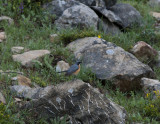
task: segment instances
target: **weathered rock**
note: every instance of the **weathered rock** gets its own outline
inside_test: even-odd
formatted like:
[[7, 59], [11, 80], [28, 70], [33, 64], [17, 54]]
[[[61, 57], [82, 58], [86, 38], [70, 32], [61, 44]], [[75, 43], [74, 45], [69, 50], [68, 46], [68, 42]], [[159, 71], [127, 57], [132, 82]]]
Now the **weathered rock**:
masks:
[[151, 79], [147, 78], [142, 78], [141, 81], [141, 83], [144, 93], [147, 94], [149, 93], [153, 95], [151, 96], [154, 98], [156, 98], [157, 94], [158, 95], [160, 96], [160, 81], [158, 80]]
[[83, 4], [79, 4], [81, 5], [77, 5], [69, 8], [64, 11], [62, 15], [59, 19], [55, 21], [55, 25], [56, 24], [58, 28], [66, 28], [64, 29], [71, 27], [80, 27], [81, 29], [85, 28], [93, 27], [96, 29], [97, 29], [98, 19], [98, 17], [94, 11], [87, 6]]
[[80, 80], [75, 80], [73, 81], [67, 82], [62, 84], [58, 84], [57, 86], [52, 87], [52, 90], [51, 90], [42, 97], [39, 99], [33, 100], [29, 103], [27, 103], [24, 107], [31, 110], [33, 113], [37, 113], [41, 117], [46, 117], [52, 119], [56, 117], [62, 117], [65, 115], [69, 116], [70, 119], [68, 123], [71, 124], [81, 123], [86, 124], [90, 123], [91, 124], [106, 124], [110, 123], [117, 124], [125, 124], [126, 114], [126, 112], [123, 107], [121, 107], [110, 100], [104, 95], [102, 95], [99, 91], [88, 84]]
[[107, 10], [107, 9], [102, 7], [92, 6], [91, 8], [95, 11], [102, 14], [102, 16], [106, 18], [112, 23], [116, 23], [120, 25], [123, 25], [123, 23], [120, 17], [114, 14], [111, 10]]
[[13, 19], [12, 19], [9, 17], [5, 16], [1, 16], [0, 19], [0, 21], [7, 20], [9, 24], [13, 24], [14, 23]]
[[160, 13], [156, 12], [151, 12], [150, 14], [155, 18], [156, 18], [157, 21], [160, 21]]
[[113, 23], [109, 21], [107, 20], [109, 19], [99, 19], [98, 24], [98, 29], [103, 31], [104, 33], [109, 34], [113, 34], [113, 35], [121, 33], [120, 29], [117, 27], [119, 26], [117, 26]]
[[24, 75], [23, 74], [23, 72], [12, 70], [5, 70], [7, 71], [0, 70], [0, 74], [4, 75], [8, 75], [8, 76], [13, 73], [18, 74]]
[[7, 39], [6, 38], [6, 36], [5, 32], [0, 32], [0, 43], [4, 41], [3, 40]]
[[69, 65], [69, 64], [64, 61], [59, 61], [57, 64], [56, 68], [56, 72], [59, 72], [68, 70], [70, 66]]
[[105, 2], [102, 0], [77, 0], [75, 1], [79, 1], [79, 2], [84, 4], [88, 6], [95, 6], [104, 7], [105, 9], [106, 5], [105, 7]]
[[39, 59], [44, 56], [51, 53], [49, 52], [51, 51], [45, 50], [31, 50], [33, 51], [29, 51], [22, 54], [12, 55], [13, 60], [21, 63], [22, 65], [23, 66], [28, 67], [32, 67], [33, 66], [33, 62], [31, 61], [38, 59]]
[[138, 41], [140, 42], [137, 42], [135, 46], [131, 49], [131, 52], [140, 60], [144, 62], [144, 61], [148, 61], [149, 60], [150, 61], [154, 59], [155, 59], [158, 54], [159, 53], [148, 44], [143, 41]]
[[32, 83], [31, 85], [31, 80], [28, 78], [22, 75], [19, 75], [11, 79], [13, 80], [17, 80], [18, 81], [18, 85], [22, 85], [31, 87]]
[[23, 52], [24, 51], [24, 47], [18, 46], [14, 47], [12, 47], [11, 50], [13, 54], [19, 54]]
[[160, 0], [150, 0], [149, 3], [152, 7], [156, 7], [155, 6], [159, 7], [160, 5]]
[[61, 16], [64, 10], [66, 10], [66, 9], [71, 7], [75, 5], [79, 5], [80, 3], [78, 1], [72, 0], [53, 0], [53, 1], [48, 3], [43, 6], [43, 8], [47, 10], [50, 14], [55, 15], [56, 15], [57, 18]]
[[158, 51], [158, 56], [155, 62], [154, 64], [153, 62], [154, 66], [159, 67], [160, 67], [160, 51]]
[[69, 49], [73, 50], [76, 58], [78, 59], [82, 58], [82, 62], [84, 66], [89, 68], [93, 71], [92, 72], [96, 74], [97, 78], [102, 79], [112, 80], [116, 85], [118, 87], [123, 91], [128, 90], [132, 90], [135, 88], [140, 88], [140, 82], [141, 77], [154, 77], [154, 73], [150, 67], [140, 62], [136, 57], [129, 53], [125, 51], [121, 48], [112, 43], [106, 41], [102, 39], [94, 37], [89, 37], [91, 38], [87, 38], [79, 39], [71, 43], [67, 46]]
[[117, 16], [116, 19], [118, 18], [120, 18], [122, 21], [119, 23], [119, 19], [118, 20], [118, 21], [114, 21], [123, 28], [131, 27], [135, 24], [140, 25], [142, 25], [142, 18], [140, 14], [135, 8], [128, 4], [124, 4], [120, 3], [122, 4], [117, 4], [111, 7], [110, 10]]
[[50, 37], [50, 41], [53, 42], [57, 39], [55, 38], [58, 38], [58, 35], [56, 34], [51, 34]]
[[6, 101], [4, 97], [0, 91], [0, 102], [3, 102], [1, 103], [6, 104]]
[[13, 85], [15, 86], [10, 86], [10, 88], [11, 92], [16, 94], [17, 97], [23, 98], [34, 99], [38, 99], [42, 97], [48, 93], [49, 92], [51, 92], [52, 88], [52, 86], [49, 86], [44, 88], [38, 87], [40, 88], [31, 88], [27, 86], [21, 85]]
[[117, 0], [104, 0], [106, 7], [106, 8], [110, 8], [112, 6], [116, 4]]

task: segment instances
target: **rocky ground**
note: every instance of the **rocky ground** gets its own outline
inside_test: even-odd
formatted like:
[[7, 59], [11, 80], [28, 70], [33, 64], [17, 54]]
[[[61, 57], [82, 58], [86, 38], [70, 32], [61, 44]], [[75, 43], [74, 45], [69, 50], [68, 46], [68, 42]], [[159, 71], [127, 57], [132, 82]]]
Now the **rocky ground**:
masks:
[[[21, 123], [25, 124], [30, 123], [51, 123], [56, 124], [60, 123], [65, 124], [126, 124], [151, 123], [156, 124], [160, 123], [160, 71], [160, 43], [160, 15], [159, 0], [141, 1], [113, 0], [69, 0], [55, 0], [50, 2], [46, 3], [41, 6], [43, 12], [38, 15], [28, 16], [23, 15], [20, 19], [15, 18], [12, 14], [8, 14], [2, 11], [0, 18], [0, 85], [0, 123]], [[82, 61], [80, 73], [76, 76], [65, 76], [64, 71], [77, 61]], [[54, 20], [50, 19], [54, 16]]]

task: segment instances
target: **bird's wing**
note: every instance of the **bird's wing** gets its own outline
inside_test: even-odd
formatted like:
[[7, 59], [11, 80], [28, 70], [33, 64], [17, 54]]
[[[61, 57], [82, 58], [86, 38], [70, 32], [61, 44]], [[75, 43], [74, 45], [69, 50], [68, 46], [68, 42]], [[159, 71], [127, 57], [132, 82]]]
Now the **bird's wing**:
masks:
[[70, 75], [79, 69], [79, 66], [76, 64], [75, 64], [71, 66], [66, 73], [66, 75]]

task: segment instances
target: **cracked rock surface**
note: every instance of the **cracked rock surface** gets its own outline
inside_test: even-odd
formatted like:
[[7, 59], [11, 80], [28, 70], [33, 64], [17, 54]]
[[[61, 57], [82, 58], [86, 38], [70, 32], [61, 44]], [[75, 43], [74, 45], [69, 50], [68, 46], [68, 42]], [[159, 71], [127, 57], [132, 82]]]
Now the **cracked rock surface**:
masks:
[[117, 88], [118, 86], [121, 90], [125, 91], [129, 91], [137, 88], [141, 88], [140, 85], [142, 76], [143, 77], [154, 77], [154, 73], [151, 68], [147, 65], [146, 65], [141, 62], [133, 55], [122, 48], [112, 43], [96, 37], [89, 37], [85, 38], [79, 39], [69, 44], [67, 47], [74, 52], [75, 57], [78, 59], [82, 59], [82, 63], [86, 68], [90, 68], [91, 69], [93, 73], [95, 73], [98, 79], [103, 79], [112, 80], [115, 84]]
[[[109, 124], [107, 123], [114, 124], [125, 124], [126, 114], [126, 112], [124, 108], [116, 104], [109, 99], [107, 97], [100, 93], [98, 89], [94, 88], [89, 84], [84, 82], [80, 80], [74, 80], [72, 81], [59, 84], [53, 87], [45, 95], [43, 91], [42, 94], [43, 92], [43, 97], [37, 98], [28, 103], [24, 106], [22, 107], [25, 108], [29, 109], [34, 113], [39, 115], [42, 117], [52, 118], [59, 117], [63, 117], [65, 114], [69, 118], [68, 123], [71, 124], [77, 124], [75, 123], [84, 124]], [[34, 95], [37, 96], [41, 96], [38, 91], [37, 93], [40, 95]]]

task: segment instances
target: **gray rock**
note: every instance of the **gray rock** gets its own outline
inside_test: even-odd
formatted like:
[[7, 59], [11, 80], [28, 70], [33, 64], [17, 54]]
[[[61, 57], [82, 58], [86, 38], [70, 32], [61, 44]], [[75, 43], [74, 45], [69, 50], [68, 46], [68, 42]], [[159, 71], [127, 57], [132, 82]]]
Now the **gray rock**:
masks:
[[141, 77], [154, 77], [154, 73], [150, 67], [140, 62], [137, 58], [120, 47], [116, 46], [115, 44], [111, 43], [99, 38], [93, 37], [89, 37], [91, 38], [85, 38], [77, 40], [71, 43], [67, 46], [69, 49], [73, 50], [76, 58], [79, 59], [81, 58], [84, 66], [91, 69], [93, 73], [95, 73], [97, 77], [97, 78], [102, 79], [112, 80], [115, 84], [118, 87], [122, 90], [126, 91], [128, 90], [132, 90], [135, 88], [140, 88], [140, 82]]
[[79, 2], [74, 0], [53, 0], [53, 1], [48, 3], [44, 5], [43, 4], [43, 8], [51, 14], [54, 15], [56, 15], [57, 18], [61, 16], [64, 10], [66, 10], [66, 9], [71, 7], [75, 5], [79, 5]]
[[76, 80], [72, 81], [60, 84], [52, 88], [52, 90], [39, 99], [33, 100], [25, 105], [24, 108], [26, 108], [32, 111], [32, 113], [37, 113], [42, 117], [52, 118], [60, 117], [60, 118], [66, 115], [69, 117], [68, 123], [71, 124], [81, 123], [86, 124], [106, 124], [110, 123], [117, 124], [125, 124], [126, 114], [126, 112], [123, 107], [120, 106], [116, 104], [109, 99], [104, 95], [99, 92], [99, 91], [88, 84], [80, 80]]
[[141, 61], [143, 62], [155, 60], [156, 56], [157, 58], [158, 53], [155, 49], [150, 46], [150, 45], [143, 41], [138, 41], [140, 42], [137, 42], [131, 50], [130, 49], [131, 53], [132, 53]]
[[158, 57], [155, 63], [154, 64], [156, 67], [160, 67], [160, 51], [158, 51]]
[[92, 6], [91, 8], [95, 11], [101, 13], [103, 17], [108, 19], [110, 22], [120, 24], [118, 25], [123, 25], [121, 18], [113, 13], [111, 10], [107, 10], [107, 9], [102, 7]]
[[14, 24], [14, 20], [9, 17], [5, 16], [1, 16], [0, 18], [0, 22], [4, 20], [7, 20], [9, 24]]
[[1, 103], [6, 104], [6, 101], [2, 93], [0, 91], [0, 102], [3, 102]]
[[29, 86], [19, 85], [13, 85], [15, 86], [10, 86], [10, 89], [12, 93], [16, 94], [17, 97], [23, 98], [34, 99], [38, 99], [42, 97], [52, 90], [52, 87], [50, 86], [43, 88], [40, 87], [36, 88], [30, 88]]
[[56, 34], [51, 34], [50, 37], [50, 41], [52, 42], [56, 41], [56, 40], [58, 37], [58, 35]]
[[56, 72], [59, 72], [68, 70], [70, 68], [69, 64], [64, 61], [59, 61], [57, 64], [56, 68]]
[[115, 22], [121, 26], [122, 26], [122, 28], [132, 27], [134, 24], [141, 25], [142, 25], [142, 16], [140, 14], [135, 8], [128, 4], [124, 4], [120, 3], [122, 4], [117, 4], [111, 7], [110, 9], [117, 17], [115, 18], [118, 18], [118, 17], [122, 20], [119, 24], [119, 18], [118, 20], [117, 22], [115, 19]]
[[160, 96], [160, 81], [158, 80], [151, 79], [147, 78], [142, 78], [141, 81], [142, 89], [146, 96], [146, 94], [151, 94], [151, 97], [156, 98], [158, 96]]
[[112, 6], [116, 4], [117, 0], [104, 0], [106, 7], [106, 8], [110, 8]]
[[4, 32], [0, 32], [0, 43], [4, 41], [6, 38], [6, 33]]
[[24, 51], [24, 47], [18, 46], [14, 47], [12, 47], [11, 50], [13, 54], [18, 54], [23, 52]]
[[77, 0], [75, 1], [79, 1], [79, 2], [84, 4], [88, 6], [97, 6], [106, 8], [105, 3], [103, 0]]
[[24, 66], [27, 67], [32, 67], [33, 65], [33, 60], [36, 60], [41, 58], [48, 54], [50, 54], [50, 51], [46, 50], [31, 50], [33, 51], [29, 51], [22, 54], [12, 55], [13, 60], [21, 63], [23, 67]]
[[107, 19], [99, 19], [98, 24], [98, 29], [103, 31], [104, 33], [109, 34], [115, 35], [121, 33], [121, 32], [118, 26], [117, 26], [113, 23], [111, 22]]
[[160, 0], [150, 0], [149, 2], [149, 6], [150, 5], [153, 7], [157, 7], [155, 6], [159, 7], [160, 5]]
[[64, 29], [71, 27], [77, 27], [84, 28], [95, 27], [93, 28], [97, 29], [98, 19], [98, 17], [94, 11], [87, 6], [83, 4], [79, 4], [81, 5], [76, 5], [65, 10], [62, 15], [59, 19], [55, 21], [55, 25], [56, 24], [58, 28], [66, 28]]

